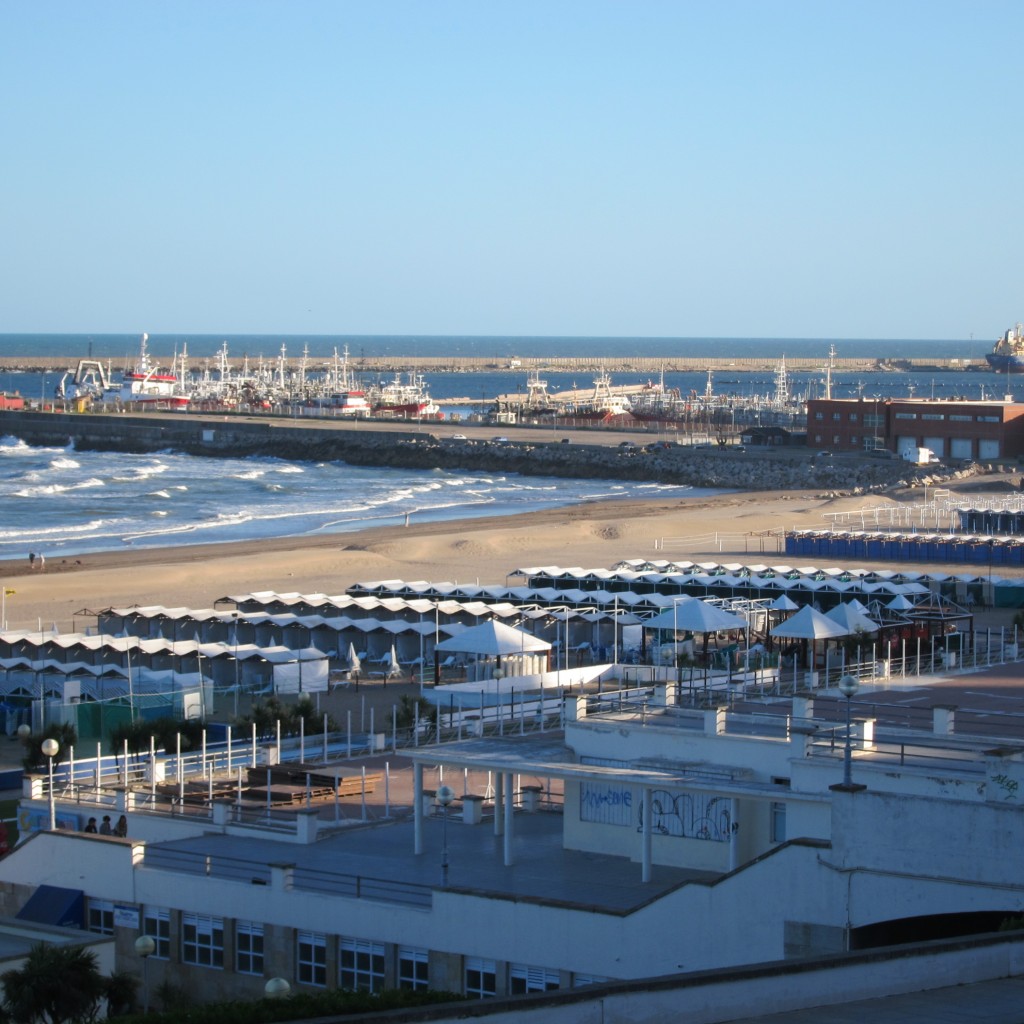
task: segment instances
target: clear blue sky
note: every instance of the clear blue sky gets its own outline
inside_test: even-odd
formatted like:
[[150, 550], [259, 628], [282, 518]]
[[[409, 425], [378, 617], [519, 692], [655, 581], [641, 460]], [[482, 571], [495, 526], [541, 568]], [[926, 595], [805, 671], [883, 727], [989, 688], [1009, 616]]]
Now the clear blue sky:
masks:
[[94, 331], [896, 338], [992, 338], [1024, 314], [1020, 252], [1022, 216], [1020, 41], [1024, 36], [1021, 0], [816, 0], [812, 2], [607, 0], [4, 0], [0, 7], [0, 332]]

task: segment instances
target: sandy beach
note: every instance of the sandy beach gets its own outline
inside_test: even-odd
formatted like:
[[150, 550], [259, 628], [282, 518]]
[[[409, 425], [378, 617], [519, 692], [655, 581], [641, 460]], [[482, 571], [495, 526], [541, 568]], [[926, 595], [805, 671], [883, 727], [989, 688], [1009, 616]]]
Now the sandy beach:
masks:
[[608, 567], [626, 558], [659, 558], [776, 563], [785, 562], [781, 532], [791, 528], [828, 527], [827, 513], [891, 504], [893, 499], [878, 496], [830, 498], [807, 492], [772, 493], [733, 493], [713, 498], [604, 501], [514, 516], [390, 526], [351, 533], [171, 549], [125, 550], [48, 559], [44, 571], [30, 569], [28, 559], [0, 562], [0, 578], [14, 594], [5, 598], [8, 628], [35, 628], [38, 622], [57, 624], [62, 633], [91, 623], [87, 611], [134, 604], [206, 608], [223, 596], [265, 591], [341, 594], [354, 582], [387, 579], [500, 583], [517, 568], [542, 565]]

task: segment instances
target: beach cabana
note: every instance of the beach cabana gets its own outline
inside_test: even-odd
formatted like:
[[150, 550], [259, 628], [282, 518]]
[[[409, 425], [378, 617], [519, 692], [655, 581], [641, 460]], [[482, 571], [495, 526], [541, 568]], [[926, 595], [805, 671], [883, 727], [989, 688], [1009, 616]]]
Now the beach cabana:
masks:
[[836, 639], [850, 635], [853, 631], [807, 605], [784, 622], [770, 630], [770, 635], [774, 638], [803, 640], [809, 653], [809, 665], [813, 670], [814, 662], [814, 644], [820, 640]]
[[437, 644], [435, 648], [435, 684], [440, 683], [440, 655], [445, 653], [469, 655], [474, 657], [478, 666], [481, 658], [486, 662], [493, 658], [497, 669], [502, 667], [502, 658], [514, 661], [517, 674], [527, 674], [543, 670], [552, 644], [524, 631], [495, 620], [490, 620], [476, 626], [470, 627]]

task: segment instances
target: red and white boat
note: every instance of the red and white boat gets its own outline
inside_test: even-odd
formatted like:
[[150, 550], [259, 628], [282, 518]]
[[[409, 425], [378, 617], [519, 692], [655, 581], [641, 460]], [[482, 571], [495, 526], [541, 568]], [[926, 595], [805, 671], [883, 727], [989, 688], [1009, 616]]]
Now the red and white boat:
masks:
[[141, 338], [140, 352], [133, 370], [127, 371], [123, 374], [119, 396], [120, 402], [155, 408], [181, 409], [188, 406], [190, 397], [183, 387], [176, 373], [161, 370], [151, 365], [147, 350], [148, 334], [144, 333]]
[[424, 378], [410, 371], [405, 382], [398, 373], [391, 382], [379, 384], [371, 388], [368, 395], [373, 416], [385, 418], [418, 419], [442, 419], [444, 415], [428, 394]]

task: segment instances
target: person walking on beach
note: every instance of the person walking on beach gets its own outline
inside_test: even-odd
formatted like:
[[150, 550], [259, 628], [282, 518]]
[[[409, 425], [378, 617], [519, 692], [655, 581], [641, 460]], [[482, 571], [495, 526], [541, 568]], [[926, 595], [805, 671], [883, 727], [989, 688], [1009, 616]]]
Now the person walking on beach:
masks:
[[36, 555], [34, 552], [30, 552], [28, 556], [30, 567], [31, 570], [35, 567], [35, 563]]
[[39, 571], [45, 571], [45, 557], [41, 552], [38, 556], [38, 565]]

